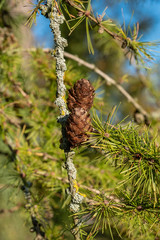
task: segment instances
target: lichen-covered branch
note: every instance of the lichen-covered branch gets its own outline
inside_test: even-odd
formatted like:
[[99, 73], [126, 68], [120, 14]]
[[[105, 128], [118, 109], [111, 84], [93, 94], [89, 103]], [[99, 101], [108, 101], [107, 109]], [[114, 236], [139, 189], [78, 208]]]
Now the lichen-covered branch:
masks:
[[63, 77], [64, 79], [64, 72], [67, 70], [64, 57], [64, 47], [68, 46], [67, 45], [67, 40], [62, 37], [61, 38], [61, 34], [60, 25], [63, 24], [64, 20], [64, 19], [63, 15], [59, 15], [57, 9], [55, 5], [54, 7], [52, 3], [53, 1], [52, 0], [48, 0], [47, 2], [47, 6], [41, 6], [42, 10], [42, 14], [48, 17], [50, 21], [50, 27], [54, 35], [54, 41], [55, 45], [53, 54], [56, 60], [56, 65], [57, 85], [57, 93], [56, 104], [60, 109], [60, 117], [67, 115], [68, 115], [68, 111], [66, 107], [65, 100], [65, 94], [66, 88], [64, 84]]
[[[70, 211], [73, 213], [77, 213], [79, 210], [84, 197], [78, 193], [78, 191], [76, 183], [76, 172], [77, 172], [75, 167], [73, 161], [74, 152], [70, 150], [69, 144], [66, 138], [65, 129], [65, 123], [68, 117], [69, 113], [66, 106], [65, 98], [65, 94], [66, 88], [64, 84], [64, 74], [66, 70], [66, 66], [64, 56], [64, 49], [67, 45], [67, 40], [62, 37], [61, 36], [61, 32], [60, 27], [62, 23], [63, 25], [64, 19], [63, 15], [59, 15], [59, 13], [56, 7], [57, 6], [52, 3], [53, 1], [52, 0], [48, 0], [46, 5], [41, 6], [40, 9], [41, 10], [43, 15], [49, 18], [50, 22], [50, 27], [54, 35], [54, 45], [55, 43], [53, 54], [56, 60], [56, 64], [57, 86], [57, 97], [55, 103], [59, 108], [60, 110], [60, 117], [59, 115], [58, 120], [62, 125], [62, 141], [61, 148], [63, 148], [65, 152], [66, 160], [66, 169], [67, 171], [70, 188], [68, 192], [71, 196]], [[73, 228], [72, 233], [73, 235], [76, 240], [80, 239], [79, 229], [78, 222], [79, 224], [79, 220], [74, 214], [73, 218], [74, 222], [74, 230]]]
[[26, 203], [25, 207], [28, 211], [30, 214], [33, 227], [31, 227], [30, 231], [33, 232], [37, 233], [36, 234], [35, 240], [47, 240], [46, 235], [45, 237], [45, 233], [42, 229], [42, 226], [40, 222], [38, 221], [35, 213], [34, 206], [32, 204], [32, 199], [30, 190], [31, 184], [32, 186], [31, 182], [27, 182], [25, 178], [26, 177], [22, 175], [24, 174], [21, 174], [21, 178], [23, 182], [23, 186], [21, 188], [24, 193], [25, 199], [26, 199]]

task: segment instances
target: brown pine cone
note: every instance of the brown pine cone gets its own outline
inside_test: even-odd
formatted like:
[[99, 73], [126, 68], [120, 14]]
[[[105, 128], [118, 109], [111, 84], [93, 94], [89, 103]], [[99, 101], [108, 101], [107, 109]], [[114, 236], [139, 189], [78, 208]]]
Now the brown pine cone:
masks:
[[71, 111], [75, 108], [82, 108], [87, 111], [92, 107], [94, 95], [94, 89], [89, 80], [85, 79], [81, 79], [80, 81], [79, 79], [69, 91], [69, 95], [67, 101], [67, 105], [69, 110]]
[[70, 143], [71, 148], [73, 148], [88, 140], [89, 137], [87, 133], [88, 132], [92, 131], [92, 129], [90, 115], [87, 111], [82, 108], [74, 108], [70, 114], [66, 124], [66, 133], [68, 140]]

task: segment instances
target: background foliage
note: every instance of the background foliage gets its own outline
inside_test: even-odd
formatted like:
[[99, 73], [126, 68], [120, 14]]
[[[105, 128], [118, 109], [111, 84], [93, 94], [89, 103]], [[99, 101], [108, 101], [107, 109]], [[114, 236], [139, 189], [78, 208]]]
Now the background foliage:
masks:
[[[82, 217], [81, 233], [82, 239], [160, 239], [159, 224], [159, 186], [160, 154], [159, 147], [160, 115], [159, 110], [160, 100], [159, 65], [149, 65], [153, 68], [149, 71], [136, 65], [131, 52], [127, 53], [105, 32], [99, 32], [97, 27], [92, 23], [92, 27], [86, 27], [86, 19], [69, 36], [69, 32], [75, 27], [76, 18], [71, 24], [71, 30], [64, 25], [62, 29], [62, 34], [68, 41], [68, 46], [65, 50], [93, 63], [127, 90], [127, 92], [137, 100], [149, 114], [149, 128], [146, 124], [145, 117], [139, 122], [135, 116], [136, 110], [117, 89], [115, 86], [108, 86], [104, 80], [91, 70], [67, 58], [67, 70], [65, 74], [65, 83], [68, 90], [79, 78], [89, 78], [96, 90], [96, 94], [92, 114], [93, 124], [95, 131], [91, 136], [91, 142], [77, 149], [74, 161], [78, 172], [77, 179], [79, 191], [86, 196], [81, 210], [78, 214]], [[17, 1], [2, 1], [0, 5], [0, 95], [0, 200], [1, 204], [0, 211], [1, 216], [0, 225], [1, 230], [0, 236], [1, 240], [24, 239], [33, 239], [36, 234], [29, 231], [33, 224], [30, 217], [33, 213], [40, 224], [41, 231], [45, 231], [47, 239], [74, 239], [70, 230], [73, 226], [72, 217], [68, 209], [70, 199], [66, 192], [68, 185], [67, 173], [64, 167], [64, 152], [59, 148], [61, 136], [61, 129], [57, 122], [58, 110], [54, 103], [56, 96], [56, 84], [55, 59], [42, 49], [24, 48], [20, 31], [21, 25], [28, 20], [22, 10], [12, 11], [14, 6], [16, 10], [19, 6]], [[150, 22], [153, 16], [146, 16], [139, 24], [142, 33], [153, 27]], [[63, 7], [67, 6], [68, 16], [65, 10], [66, 20], [77, 13], [75, 9], [63, 1], [59, 1]], [[106, 20], [105, 24], [111, 30], [123, 29], [124, 36], [126, 36], [125, 27]], [[133, 28], [132, 22], [128, 28], [129, 37], [133, 39]], [[29, 189], [32, 202], [28, 201], [25, 188]], [[94, 55], [89, 55], [88, 50], [92, 51], [92, 46], [94, 50]], [[71, 1], [80, 5], [82, 1]], [[148, 67], [148, 63], [141, 61], [141, 63]], [[86, 29], [88, 34], [89, 46], [87, 42]], [[114, 1], [115, 7], [118, 1]], [[130, 6], [134, 3], [129, 1]], [[108, 11], [113, 6], [109, 6]]]

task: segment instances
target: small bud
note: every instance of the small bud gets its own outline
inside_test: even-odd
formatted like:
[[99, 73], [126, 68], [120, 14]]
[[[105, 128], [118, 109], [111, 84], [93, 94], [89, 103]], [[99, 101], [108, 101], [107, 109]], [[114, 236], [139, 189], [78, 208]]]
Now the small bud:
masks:
[[134, 119], [137, 124], [141, 124], [144, 123], [145, 120], [144, 115], [138, 112], [137, 111], [134, 115]]
[[125, 39], [122, 43], [121, 48], [124, 49], [127, 47], [127, 41]]
[[109, 139], [110, 135], [109, 133], [105, 133], [104, 135], [107, 139], [108, 137]]
[[98, 33], [102, 34], [104, 32], [104, 28], [102, 27], [101, 26], [98, 30]]
[[99, 23], [102, 22], [103, 16], [101, 15], [100, 14], [97, 18], [97, 20]]
[[84, 13], [80, 11], [76, 14], [80, 17], [81, 17], [85, 14]]
[[128, 151], [129, 151], [129, 147], [125, 146], [124, 149]]
[[147, 116], [142, 114], [142, 113], [139, 112], [139, 110], [135, 110], [134, 115], [134, 121], [138, 124], [146, 124], [148, 127], [150, 124], [150, 122]]
[[141, 159], [142, 156], [141, 153], [135, 153], [134, 156], [135, 159]]
[[24, 172], [23, 172], [21, 173], [20, 174], [21, 178], [25, 178], [25, 176], [26, 176]]
[[85, 12], [85, 16], [88, 17], [90, 15], [90, 11], [89, 10]]
[[142, 206], [137, 206], [137, 210], [139, 211], [143, 210]]
[[31, 227], [30, 229], [30, 233], [31, 231], [32, 233], [36, 231], [35, 230], [34, 227]]

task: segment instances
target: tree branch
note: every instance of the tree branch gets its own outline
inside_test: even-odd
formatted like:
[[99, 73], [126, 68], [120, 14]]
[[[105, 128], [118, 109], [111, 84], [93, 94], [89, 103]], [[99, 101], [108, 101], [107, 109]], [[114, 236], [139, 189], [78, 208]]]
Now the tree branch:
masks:
[[[80, 205], [83, 200], [84, 197], [77, 192], [76, 183], [76, 172], [77, 172], [73, 162], [73, 157], [75, 153], [72, 151], [70, 151], [70, 149], [68, 141], [66, 137], [65, 128], [65, 123], [68, 117], [69, 113], [66, 106], [65, 98], [65, 94], [66, 88], [64, 84], [63, 77], [64, 79], [64, 74], [67, 68], [66, 67], [64, 56], [64, 47], [68, 46], [67, 45], [67, 42], [61, 35], [60, 25], [64, 22], [64, 16], [59, 14], [58, 10], [57, 10], [56, 6], [53, 5], [52, 0], [48, 0], [47, 5], [43, 6], [41, 6], [41, 12], [44, 16], [49, 18], [50, 22], [50, 27], [54, 35], [54, 41], [55, 45], [54, 54], [53, 54], [56, 60], [56, 64], [57, 86], [57, 97], [55, 103], [59, 108], [60, 110], [60, 115], [57, 120], [61, 123], [62, 127], [62, 141], [61, 148], [63, 148], [65, 152], [66, 162], [66, 169], [67, 171], [70, 188], [69, 193], [71, 196], [70, 211], [73, 213], [78, 213], [80, 209]], [[74, 224], [74, 228], [72, 231], [72, 233], [75, 239], [78, 240], [80, 239], [79, 227], [78, 222], [79, 222], [79, 218], [77, 216], [73, 215]]]
[[33, 226], [30, 230], [31, 232], [35, 232], [36, 234], [35, 240], [47, 240], [46, 236], [45, 238], [45, 233], [42, 229], [42, 225], [41, 224], [38, 220], [35, 213], [34, 206], [32, 204], [32, 199], [31, 195], [30, 188], [32, 185], [31, 183], [26, 181], [25, 176], [24, 177], [22, 172], [21, 177], [21, 178], [23, 182], [23, 186], [21, 188], [24, 193], [25, 197], [27, 204], [26, 202], [25, 208], [29, 211], [31, 218]]
[[112, 78], [95, 66], [95, 65], [83, 60], [80, 58], [74, 55], [67, 52], [66, 53], [65, 51], [64, 56], [77, 62], [81, 65], [82, 65], [92, 70], [104, 79], [108, 85], [114, 85], [124, 96], [128, 101], [128, 102], [132, 103], [133, 106], [140, 112], [147, 117], [149, 117], [149, 114], [144, 110], [142, 106], [140, 106], [128, 92], [119, 84]]
[[[73, 60], [74, 61], [75, 61], [81, 65], [85, 66], [86, 68], [90, 69], [100, 76], [105, 80], [107, 85], [111, 85], [115, 86], [118, 90], [128, 101], [129, 102], [143, 115], [147, 117], [147, 118], [150, 117], [150, 113], [149, 115], [142, 106], [137, 102], [135, 100], [125, 89], [112, 78], [98, 68], [93, 64], [86, 61], [82, 59], [77, 56], [70, 53], [64, 51], [64, 55], [65, 57]], [[52, 49], [48, 48], [44, 48], [43, 51], [43, 52], [47, 53], [52, 52]], [[33, 52], [37, 50], [36, 48], [31, 48], [23, 51], [29, 51]], [[159, 114], [158, 117], [155, 117], [154, 115], [154, 113], [152, 117], [156, 119], [159, 118]], [[12, 51], [18, 51], [16, 50], [18, 49], [14, 50]]]

